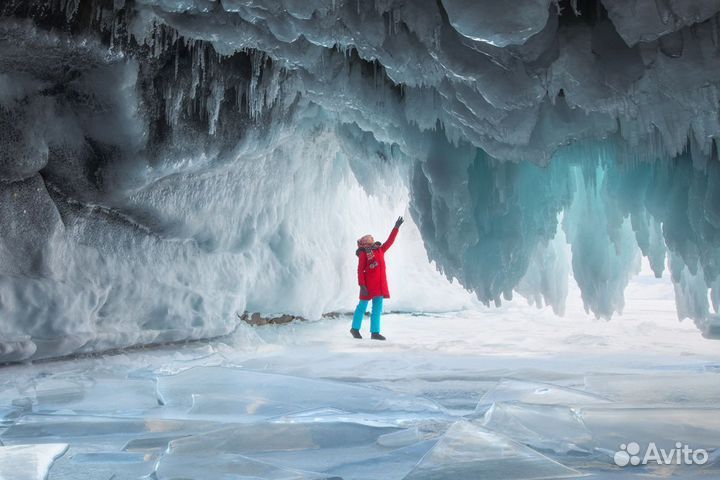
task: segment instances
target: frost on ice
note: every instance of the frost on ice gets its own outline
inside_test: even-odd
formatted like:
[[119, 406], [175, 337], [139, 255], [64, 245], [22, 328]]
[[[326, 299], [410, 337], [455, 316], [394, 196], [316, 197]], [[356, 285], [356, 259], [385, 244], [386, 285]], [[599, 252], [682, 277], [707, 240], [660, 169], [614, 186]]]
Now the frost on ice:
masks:
[[[644, 255], [658, 275], [671, 275], [680, 317], [691, 317], [708, 336], [717, 331], [720, 261], [720, 90], [720, 1], [521, 1], [510, 10], [490, 1], [258, 1], [166, 0], [69, 2], [8, 0], [0, 8], [0, 262], [1, 360], [18, 360], [123, 346], [221, 335], [234, 329], [237, 311], [291, 312], [309, 317], [349, 308], [354, 291], [352, 247], [362, 225], [370, 225], [380, 237], [398, 211], [408, 208], [427, 255], [443, 275], [458, 282], [485, 303], [499, 303], [517, 294], [562, 313], [571, 273], [589, 313], [606, 318], [623, 309], [623, 291]], [[427, 296], [440, 277], [430, 265], [413, 273], [409, 288], [398, 293], [396, 308], [451, 309], [468, 300], [460, 294]]]

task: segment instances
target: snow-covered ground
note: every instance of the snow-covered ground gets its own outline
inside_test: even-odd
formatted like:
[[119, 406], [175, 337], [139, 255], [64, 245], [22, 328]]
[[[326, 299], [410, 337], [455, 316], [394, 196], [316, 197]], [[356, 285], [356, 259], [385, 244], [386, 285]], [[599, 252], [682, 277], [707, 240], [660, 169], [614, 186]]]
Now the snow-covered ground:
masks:
[[[232, 336], [211, 341], [104, 356], [3, 367], [0, 378], [0, 478], [18, 480], [48, 478], [53, 480], [194, 479], [494, 479], [569, 478], [717, 478], [720, 472], [720, 376], [720, 342], [703, 338], [692, 323], [676, 321], [669, 281], [652, 279], [645, 271], [629, 287], [625, 315], [610, 321], [594, 320], [583, 313], [574, 291], [565, 318], [515, 302], [503, 308], [438, 314], [387, 314], [382, 328], [388, 342], [370, 341], [366, 320], [361, 341], [349, 337], [349, 317], [259, 327], [241, 326]], [[635, 441], [644, 452], [650, 441], [667, 452], [678, 442], [710, 453], [705, 465], [660, 465], [616, 466], [613, 454]]]

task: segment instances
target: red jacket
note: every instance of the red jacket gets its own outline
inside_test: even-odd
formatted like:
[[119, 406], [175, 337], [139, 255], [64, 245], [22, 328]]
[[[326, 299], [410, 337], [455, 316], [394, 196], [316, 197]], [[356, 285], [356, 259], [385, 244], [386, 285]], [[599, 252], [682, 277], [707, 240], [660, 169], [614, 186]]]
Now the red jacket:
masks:
[[373, 250], [374, 258], [370, 263], [376, 262], [377, 266], [373, 268], [369, 268], [367, 254], [364, 249], [358, 249], [357, 253], [359, 258], [358, 269], [358, 285], [367, 287], [368, 295], [360, 295], [360, 300], [370, 300], [375, 297], [380, 296], [386, 298], [390, 298], [386, 274], [386, 266], [384, 258], [384, 254], [393, 244], [398, 233], [399, 228], [395, 227], [391, 232], [387, 240], [381, 245]]

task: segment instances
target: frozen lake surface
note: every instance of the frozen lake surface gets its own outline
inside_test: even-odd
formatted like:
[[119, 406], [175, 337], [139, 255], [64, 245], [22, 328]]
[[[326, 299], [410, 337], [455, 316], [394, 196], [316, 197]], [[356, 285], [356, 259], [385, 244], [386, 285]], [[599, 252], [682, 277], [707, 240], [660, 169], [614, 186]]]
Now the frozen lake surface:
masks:
[[[718, 478], [720, 470], [720, 392], [720, 342], [703, 338], [691, 322], [676, 321], [664, 284], [649, 282], [635, 287], [624, 316], [611, 321], [593, 320], [571, 307], [566, 318], [516, 304], [497, 310], [420, 315], [387, 314], [383, 330], [388, 342], [370, 341], [365, 321], [362, 341], [349, 337], [350, 317], [258, 327], [241, 325], [232, 337], [172, 347], [138, 350], [121, 354], [3, 367], [0, 376], [0, 478], [18, 480], [48, 478], [54, 480], [199, 479], [439, 479], [640, 478]], [[670, 449], [678, 442], [709, 451], [705, 465], [615, 465], [614, 454], [630, 442]]]

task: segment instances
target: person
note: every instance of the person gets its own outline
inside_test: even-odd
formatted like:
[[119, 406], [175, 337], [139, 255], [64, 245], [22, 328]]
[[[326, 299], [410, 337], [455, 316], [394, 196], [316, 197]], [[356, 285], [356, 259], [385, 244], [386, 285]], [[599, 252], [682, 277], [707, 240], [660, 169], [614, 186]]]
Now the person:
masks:
[[380, 340], [387, 340], [380, 332], [380, 322], [384, 299], [390, 297], [386, 275], [386, 268], [384, 255], [394, 242], [400, 227], [404, 221], [401, 215], [397, 220], [388, 238], [384, 243], [376, 242], [372, 235], [365, 235], [357, 241], [358, 247], [356, 251], [358, 258], [358, 283], [360, 287], [360, 300], [355, 310], [352, 325], [350, 332], [354, 338], [361, 339], [360, 329], [369, 301], [372, 301], [371, 324], [371, 339]]

